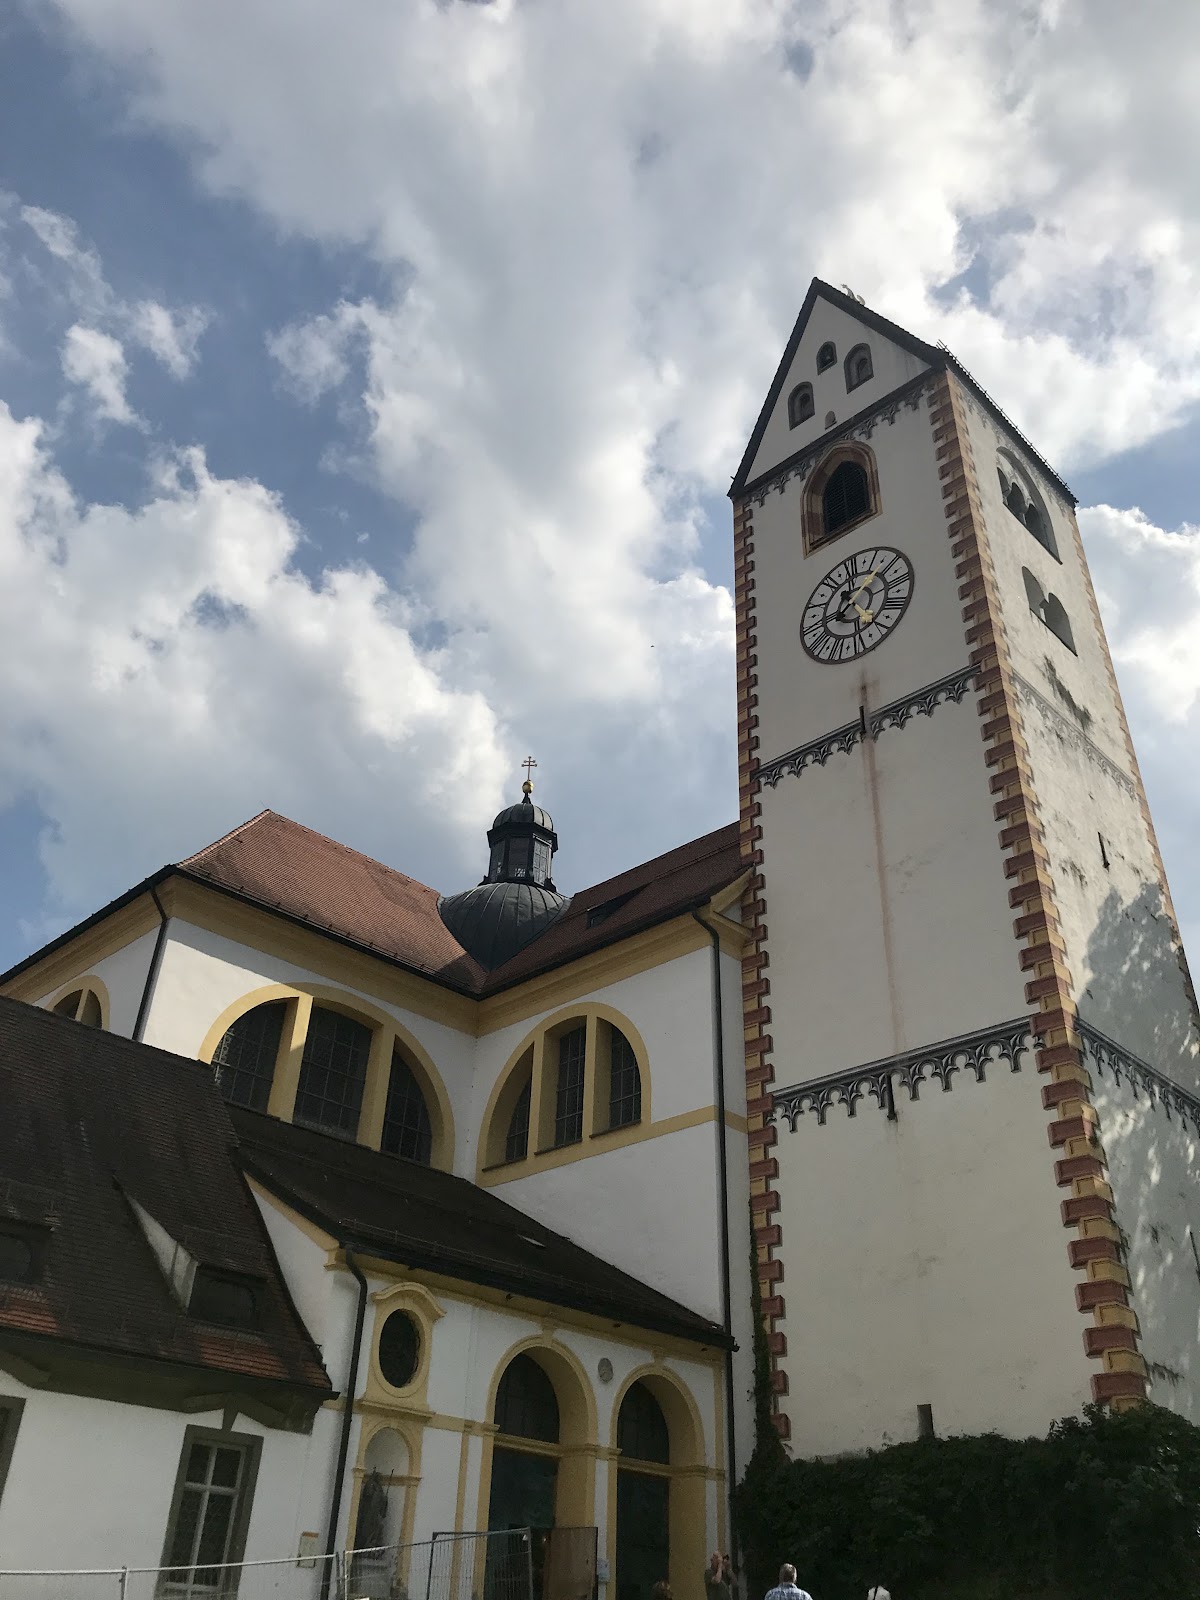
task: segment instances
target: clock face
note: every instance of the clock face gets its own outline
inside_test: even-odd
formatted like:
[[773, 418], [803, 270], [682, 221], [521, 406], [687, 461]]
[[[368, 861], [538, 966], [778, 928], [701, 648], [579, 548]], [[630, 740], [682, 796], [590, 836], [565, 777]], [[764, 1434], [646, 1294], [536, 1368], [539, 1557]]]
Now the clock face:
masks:
[[880, 645], [903, 616], [913, 593], [914, 573], [908, 558], [892, 548], [869, 548], [846, 557], [817, 584], [804, 607], [801, 625], [802, 647], [813, 659], [826, 664], [853, 660]]

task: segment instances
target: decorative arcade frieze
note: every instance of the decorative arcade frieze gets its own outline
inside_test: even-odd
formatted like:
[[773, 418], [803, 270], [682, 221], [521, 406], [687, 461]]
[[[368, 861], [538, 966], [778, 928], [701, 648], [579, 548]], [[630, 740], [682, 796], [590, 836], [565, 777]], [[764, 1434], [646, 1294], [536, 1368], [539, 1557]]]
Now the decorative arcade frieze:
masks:
[[783, 776], [797, 776], [808, 766], [824, 766], [829, 757], [838, 752], [848, 752], [867, 738], [876, 739], [885, 730], [902, 728], [915, 716], [931, 716], [938, 707], [949, 703], [960, 704], [975, 679], [976, 667], [970, 665], [911, 692], [853, 722], [841, 726], [802, 746], [761, 763], [754, 775], [764, 785], [774, 788]]
[[855, 1116], [858, 1102], [869, 1095], [890, 1120], [896, 1117], [896, 1088], [906, 1091], [909, 1101], [918, 1101], [922, 1083], [936, 1082], [944, 1093], [952, 1088], [955, 1073], [970, 1071], [978, 1084], [986, 1081], [987, 1067], [1003, 1065], [1012, 1073], [1020, 1072], [1023, 1056], [1035, 1046], [1027, 1016], [897, 1055], [834, 1073], [774, 1092], [769, 1121], [783, 1120], [794, 1133], [799, 1117], [811, 1111], [822, 1126], [832, 1105], [842, 1105], [850, 1117]]
[[1012, 676], [1018, 699], [1037, 708], [1053, 725], [1058, 733], [1070, 746], [1084, 754], [1099, 767], [1131, 797], [1136, 797], [1136, 788], [1133, 778], [1124, 770], [1097, 744], [1025, 678], [1014, 671]]
[[1160, 1072], [1078, 1018], [1075, 1026], [1084, 1041], [1084, 1058], [1101, 1079], [1110, 1078], [1115, 1088], [1127, 1083], [1135, 1099], [1145, 1095], [1152, 1105], [1163, 1111], [1167, 1117], [1178, 1116], [1184, 1126], [1189, 1124], [1200, 1135], [1200, 1097], [1180, 1087]]

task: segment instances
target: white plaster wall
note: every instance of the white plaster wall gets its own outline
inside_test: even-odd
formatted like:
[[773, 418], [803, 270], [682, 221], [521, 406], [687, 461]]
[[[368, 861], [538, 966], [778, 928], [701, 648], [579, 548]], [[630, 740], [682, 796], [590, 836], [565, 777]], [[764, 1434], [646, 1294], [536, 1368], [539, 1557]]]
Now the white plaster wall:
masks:
[[[22, 1396], [26, 1401], [0, 1508], [0, 1567], [59, 1568], [154, 1566], [160, 1564], [186, 1427], [222, 1428], [222, 1411], [188, 1414], [29, 1389], [5, 1374], [0, 1380], [0, 1393]], [[261, 1437], [263, 1442], [245, 1555], [247, 1560], [294, 1556], [301, 1532], [325, 1527], [320, 1518], [325, 1495], [324, 1468], [333, 1446], [333, 1412], [320, 1412], [311, 1435], [269, 1430], [241, 1415], [234, 1422], [233, 1433]]]
[[[1164, 901], [1153, 846], [1143, 818], [1126, 751], [1119, 704], [1108, 677], [1101, 633], [1094, 627], [1068, 509], [1019, 447], [976, 406], [967, 412], [1003, 620], [1015, 669], [1040, 695], [1040, 701], [1021, 691], [1021, 703], [1040, 818], [1055, 879], [1055, 898], [1081, 1016], [1176, 1081], [1194, 1089], [1200, 1086], [1200, 1041], [1195, 1010], [1175, 948], [1176, 932]], [[1056, 561], [1004, 506], [994, 464], [1001, 444], [1021, 459], [1049, 514], [1061, 561]], [[1029, 609], [1021, 573], [1024, 566], [1062, 600], [1072, 623], [1075, 655]], [[1124, 784], [1105, 766], [1104, 757], [1127, 777]], [[1110, 865], [1103, 865], [1100, 836]]]
[[[724, 1404], [721, 1376], [707, 1360], [662, 1359], [654, 1337], [610, 1339], [565, 1328], [551, 1333], [544, 1318], [473, 1302], [452, 1293], [433, 1293], [441, 1313], [430, 1339], [428, 1381], [424, 1406], [407, 1412], [402, 1401], [397, 1402], [397, 1417], [430, 1414], [448, 1421], [489, 1422], [491, 1388], [512, 1348], [527, 1339], [548, 1339], [572, 1352], [580, 1361], [596, 1412], [598, 1443], [604, 1448], [613, 1441], [613, 1401], [625, 1375], [653, 1361], [675, 1372], [695, 1399], [702, 1419], [707, 1464], [724, 1465], [716, 1461], [716, 1407]], [[260, 1197], [259, 1205], [269, 1227], [288, 1286], [298, 1306], [323, 1303], [324, 1357], [334, 1387], [345, 1392], [358, 1290], [349, 1271], [326, 1269], [324, 1252], [301, 1234], [271, 1202]], [[416, 1490], [414, 1540], [455, 1529], [462, 1432], [451, 1425], [425, 1427], [421, 1449], [421, 1480]], [[369, 1298], [398, 1280], [368, 1274], [368, 1303], [355, 1394], [362, 1399], [369, 1382], [369, 1357], [377, 1319], [392, 1308]], [[481, 1451], [472, 1444], [462, 1519], [467, 1530], [475, 1528], [480, 1498]], [[307, 1479], [319, 1485], [325, 1530], [335, 1443], [309, 1465]], [[601, 1551], [605, 1548], [608, 1499], [598, 1487], [597, 1512]], [[352, 1424], [349, 1457], [351, 1469], [358, 1459], [361, 1422], [357, 1416]], [[350, 1495], [348, 1490], [341, 1508], [340, 1540], [349, 1539]], [[603, 1356], [611, 1360], [615, 1374], [609, 1384], [601, 1380], [598, 1367]], [[323, 1411], [334, 1440], [341, 1413], [330, 1408]], [[559, 1322], [553, 1308], [547, 1308], [552, 1328]], [[298, 1236], [289, 1244], [284, 1235], [287, 1230]]]
[[[799, 1082], [1020, 1016], [1027, 1011], [997, 835], [973, 695], [944, 706], [847, 753], [839, 753], [762, 793], [763, 849], [776, 1087]], [[1036, 1158], [1045, 1163], [1046, 1149], [1039, 1142]]]
[[[607, 1150], [493, 1186], [496, 1194], [608, 1261], [710, 1318], [721, 1319], [717, 1129], [714, 1121]], [[652, 1087], [651, 1112], [653, 1123], [713, 1107], [715, 1101], [711, 953], [707, 947], [595, 991], [587, 999], [612, 1006], [638, 1029], [647, 1049]], [[740, 1022], [740, 966], [729, 957], [723, 963], [726, 1110], [740, 1116], [746, 1109]], [[493, 1084], [518, 1046], [549, 1012], [480, 1039], [478, 1081], [472, 1120], [478, 1129]], [[747, 1165], [745, 1135], [731, 1127], [727, 1131], [727, 1162], [734, 1184], [731, 1206], [734, 1267], [743, 1231], [733, 1200]]]
[[[752, 501], [754, 546], [759, 756], [765, 761], [859, 718], [860, 705], [876, 708], [966, 666], [968, 657], [928, 412], [925, 396], [916, 411], [903, 407], [892, 423], [882, 421], [867, 443], [876, 455], [881, 511], [846, 535], [804, 556], [801, 514], [805, 486], [793, 477], [780, 494], [771, 489], [761, 506]], [[913, 594], [905, 616], [883, 644], [854, 663], [816, 664], [802, 651], [800, 617], [810, 594], [824, 574], [857, 552], [882, 546], [896, 548], [908, 557], [914, 568]]]
[[853, 1119], [835, 1106], [823, 1127], [807, 1112], [793, 1134], [780, 1125], [778, 1186], [784, 1219], [787, 1356], [780, 1362], [790, 1381], [785, 1401], [797, 1456], [865, 1450], [917, 1437], [917, 1405], [931, 1403], [936, 1431], [941, 1435], [994, 1430], [1012, 1436], [1044, 1432], [1053, 1418], [1078, 1411], [1090, 1399], [1089, 1372], [1063, 1239], [1038, 1078], [1030, 1061], [1015, 1075], [1005, 1066], [989, 1068], [984, 1085], [958, 1074], [949, 1093], [924, 1084], [918, 1103], [899, 1093], [895, 1123], [864, 1099]]
[[[157, 929], [133, 940], [129, 944], [76, 974], [79, 981], [94, 975], [103, 982], [108, 992], [110, 1002], [109, 1031], [128, 1037], [132, 1035], [146, 978], [152, 958]], [[35, 1003], [45, 1006], [68, 985], [59, 984]]]
[[[831, 409], [842, 423], [925, 370], [925, 363], [823, 298], [818, 298], [755, 456], [749, 478], [761, 475], [826, 433], [825, 417]], [[859, 343], [866, 343], [872, 352], [873, 378], [848, 393], [845, 382], [844, 357]], [[815, 416], [795, 428], [789, 428], [787, 400], [794, 387], [803, 380], [813, 383]], [[827, 339], [836, 342], [838, 360], [834, 366], [819, 374], [816, 369], [817, 350]]]
[[1142, 1095], [1135, 1099], [1126, 1081], [1117, 1086], [1110, 1075], [1093, 1073], [1093, 1098], [1101, 1117], [1100, 1135], [1108, 1160], [1108, 1177], [1114, 1191], [1118, 1219], [1126, 1238], [1133, 1297], [1141, 1325], [1141, 1350], [1150, 1370], [1152, 1400], [1200, 1423], [1200, 1267], [1193, 1245], [1200, 1249], [1200, 1194], [1195, 1180], [1200, 1149], [1195, 1131]]

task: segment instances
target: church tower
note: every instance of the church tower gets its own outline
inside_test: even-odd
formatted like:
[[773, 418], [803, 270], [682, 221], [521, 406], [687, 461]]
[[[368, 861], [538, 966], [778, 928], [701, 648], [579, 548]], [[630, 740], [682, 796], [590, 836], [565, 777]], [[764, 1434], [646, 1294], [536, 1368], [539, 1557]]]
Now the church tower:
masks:
[[743, 966], [752, 1204], [780, 1430], [798, 1455], [837, 1454], [939, 1432], [1036, 1433], [1095, 1398], [1125, 1405], [1145, 1395], [1200, 1421], [1200, 1203], [1192, 1157], [1200, 1131], [1197, 1007], [1068, 489], [948, 351], [921, 342], [846, 294], [814, 280], [733, 483], [742, 850], [754, 874], [742, 910], [754, 936]]

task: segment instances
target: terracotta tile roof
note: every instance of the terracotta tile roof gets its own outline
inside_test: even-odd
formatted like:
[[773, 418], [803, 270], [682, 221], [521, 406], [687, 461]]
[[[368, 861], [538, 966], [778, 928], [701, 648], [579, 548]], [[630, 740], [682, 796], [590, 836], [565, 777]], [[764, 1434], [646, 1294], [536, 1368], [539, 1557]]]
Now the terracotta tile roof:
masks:
[[[333, 1392], [319, 1356], [284, 1287], [258, 1209], [234, 1160], [235, 1136], [209, 1070], [200, 1064], [0, 996], [0, 1218], [50, 1229], [43, 1276], [35, 1286], [0, 1282], [0, 1340], [50, 1338], [77, 1348], [143, 1358], [282, 1385], [320, 1397]], [[260, 1327], [255, 1333], [198, 1323], [184, 1312], [169, 1287], [130, 1203], [136, 1202], [199, 1263], [253, 1275], [259, 1282]]]
[[438, 893], [420, 882], [268, 809], [178, 865], [185, 871], [338, 936], [469, 992], [479, 986], [484, 975], [441, 922], [437, 909]]
[[704, 903], [741, 874], [737, 824], [730, 824], [577, 894], [549, 929], [502, 966], [487, 974], [459, 945], [438, 916], [438, 891], [272, 811], [263, 812], [220, 840], [178, 864], [178, 870], [410, 968], [468, 994], [483, 995], [516, 983]]
[[341, 1241], [388, 1260], [583, 1311], [651, 1331], [670, 1333], [708, 1346], [724, 1346], [730, 1341], [719, 1326], [629, 1275], [503, 1201], [495, 1193], [461, 1178], [241, 1108], [230, 1108], [244, 1166], [264, 1186]]

